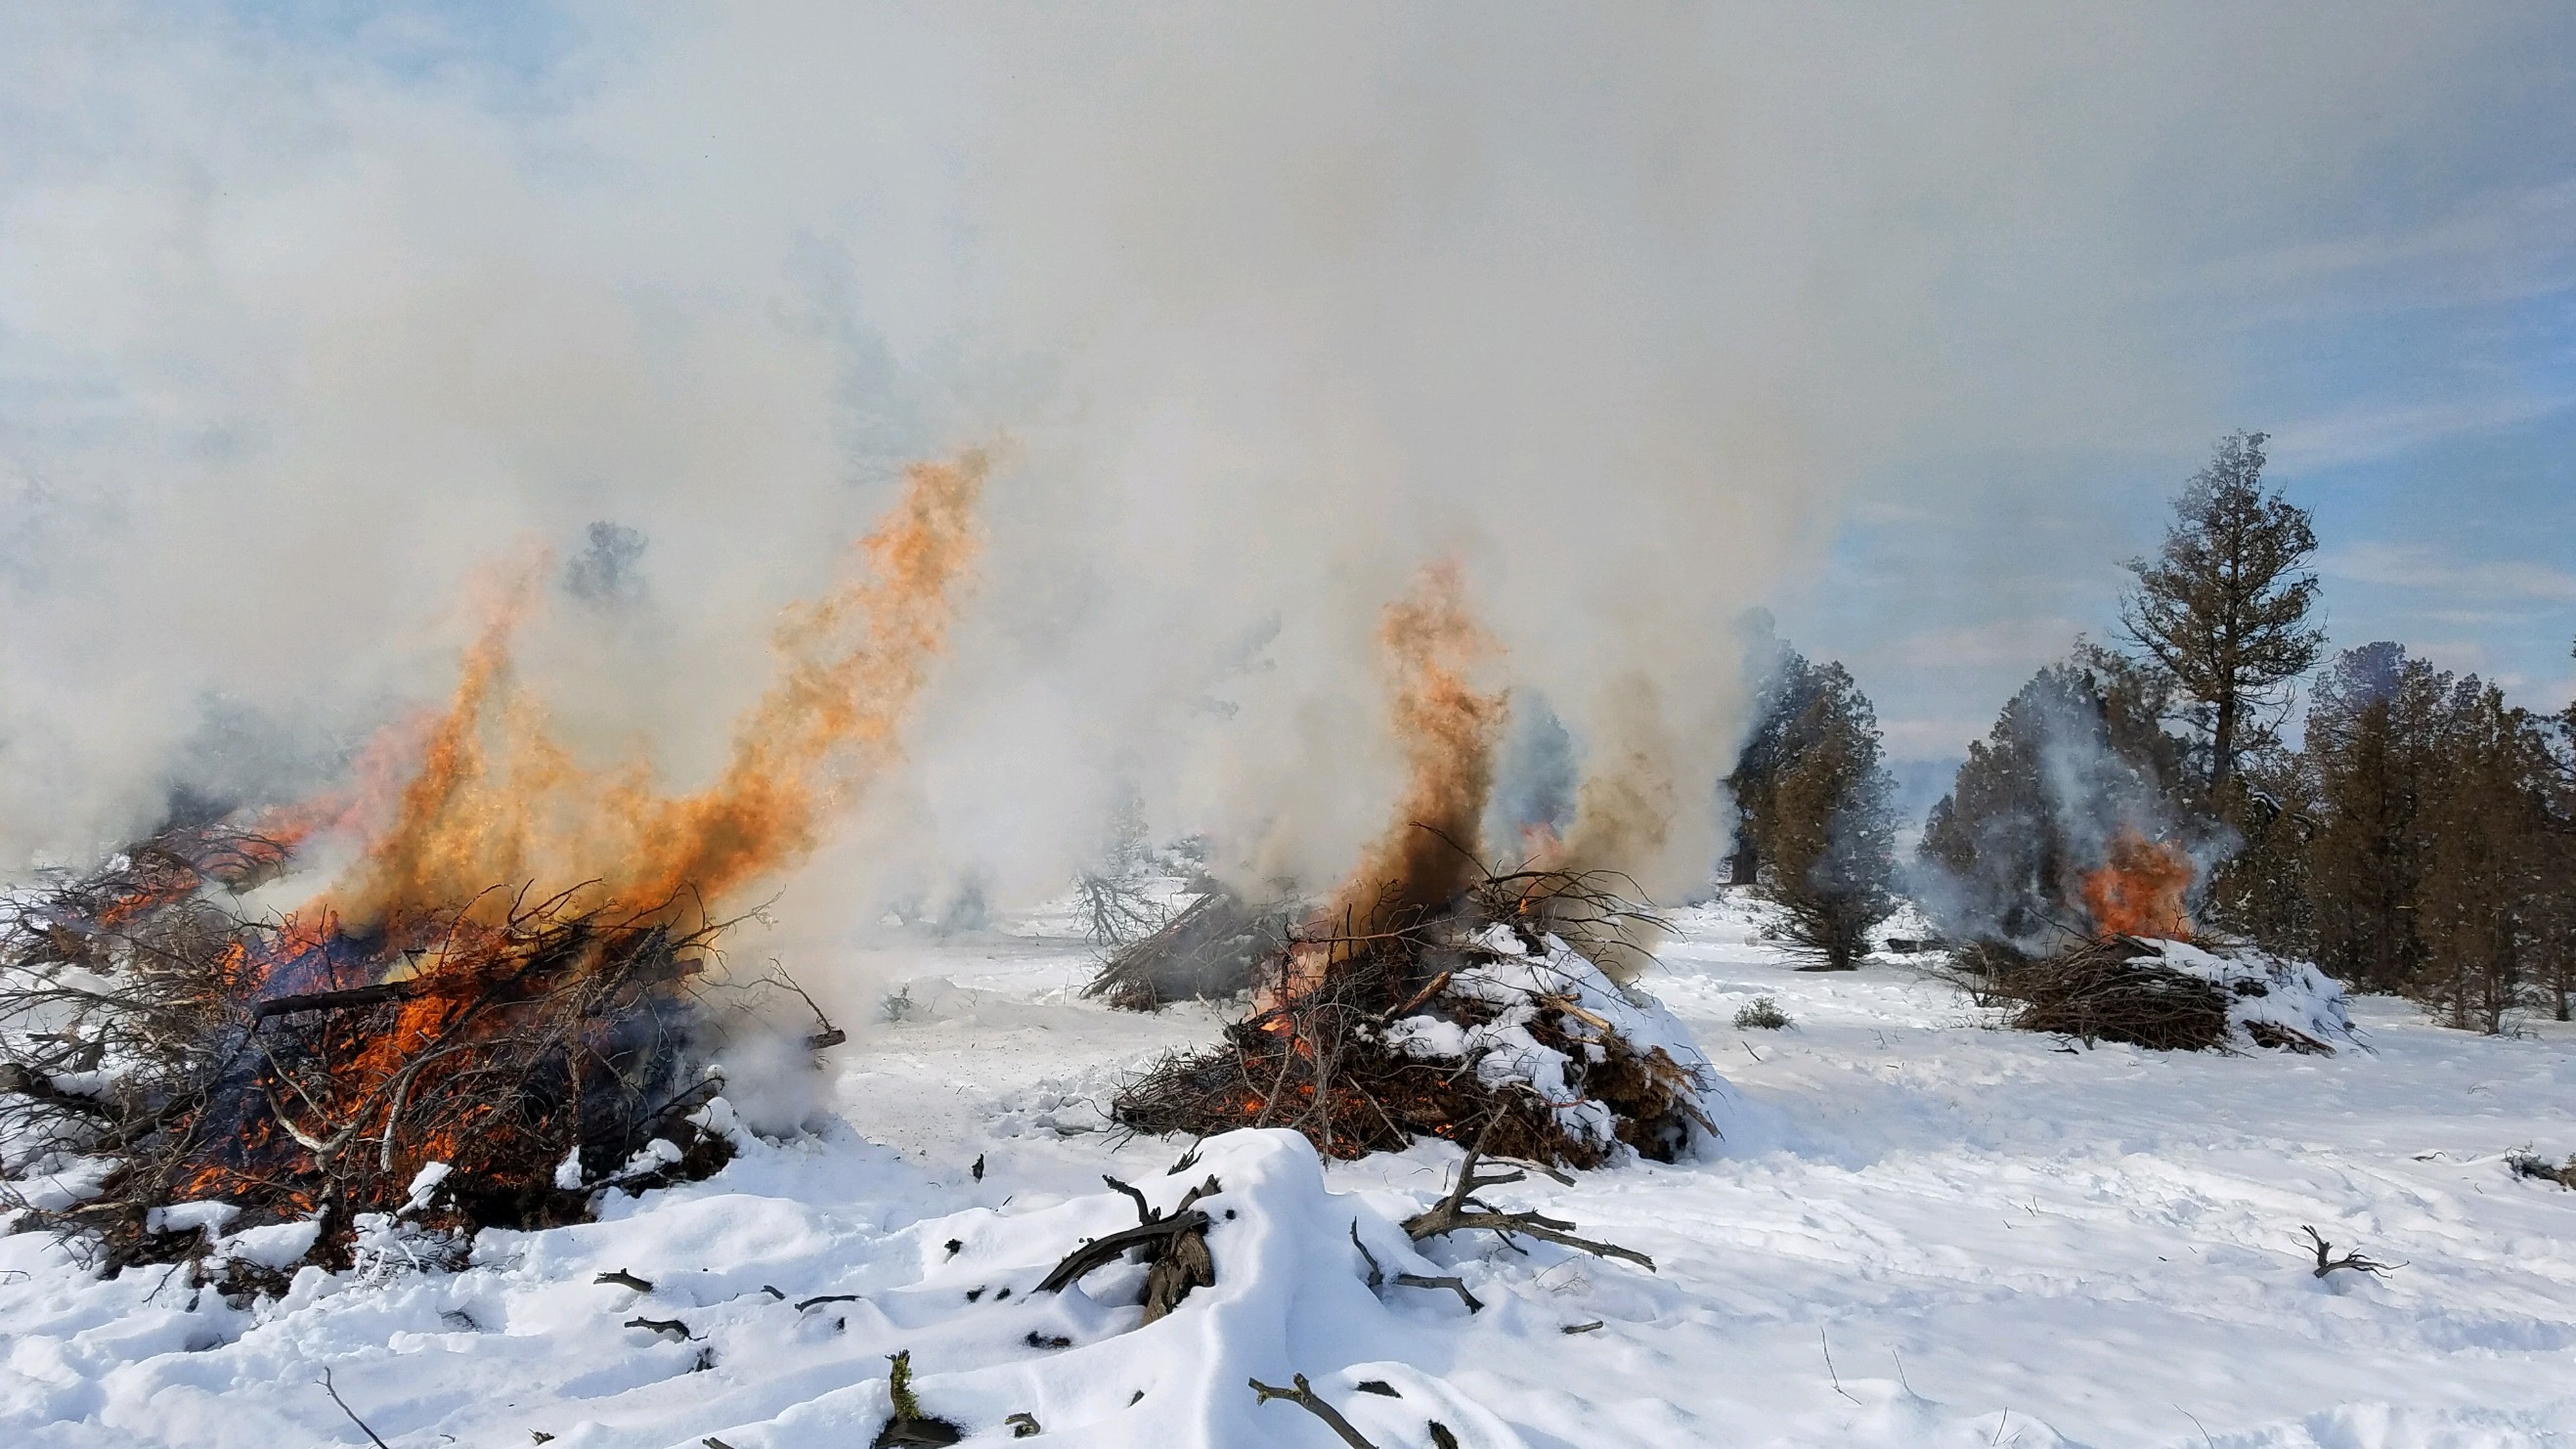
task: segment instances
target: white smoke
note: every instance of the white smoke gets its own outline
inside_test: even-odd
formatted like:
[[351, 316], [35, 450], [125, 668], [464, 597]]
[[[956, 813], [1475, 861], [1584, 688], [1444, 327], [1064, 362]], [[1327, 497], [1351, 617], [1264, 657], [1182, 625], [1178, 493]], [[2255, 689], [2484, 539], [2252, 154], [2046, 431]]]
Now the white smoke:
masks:
[[903, 459], [1005, 437], [984, 573], [909, 756], [793, 902], [820, 931], [971, 878], [1000, 900], [1053, 890], [1131, 784], [1161, 830], [1209, 830], [1228, 869], [1330, 880], [1384, 822], [1399, 768], [1368, 656], [1375, 613], [1424, 559], [1456, 557], [1503, 650], [1495, 679], [1545, 695], [1592, 764], [1638, 753], [1676, 803], [1676, 829], [1632, 868], [1660, 893], [1697, 883], [1716, 851], [1714, 789], [1741, 722], [1733, 618], [1801, 573], [1849, 490], [1926, 451], [2153, 434], [2192, 412], [2212, 345], [2174, 339], [2157, 279], [2357, 201], [2356, 179], [2306, 157], [2435, 118], [2470, 94], [2515, 17], [2400, 11], [2108, 19], [2051, 11], [1331, 6], [1080, 10], [778, 6], [732, 13], [577, 6], [528, 48], [454, 35], [418, 14], [328, 33], [196, 13], [83, 5], [0, 17], [0, 860], [84, 850], [148, 823], [174, 779], [289, 789], [395, 704], [445, 689], [466, 572], [533, 539], [577, 560], [601, 522], [622, 531], [616, 609], [562, 606], [529, 638], [524, 662], [570, 736], [607, 750], [642, 740], [675, 779], [696, 778], [764, 674], [768, 615], [824, 579]]

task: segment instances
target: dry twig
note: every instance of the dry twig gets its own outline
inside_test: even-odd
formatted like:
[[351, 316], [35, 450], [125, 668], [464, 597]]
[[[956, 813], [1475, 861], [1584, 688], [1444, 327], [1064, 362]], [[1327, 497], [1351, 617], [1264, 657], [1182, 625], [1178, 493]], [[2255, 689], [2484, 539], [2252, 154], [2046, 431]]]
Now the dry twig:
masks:
[[1476, 1195], [1491, 1188], [1527, 1180], [1525, 1171], [1479, 1174], [1484, 1133], [1476, 1142], [1467, 1146], [1451, 1189], [1438, 1203], [1404, 1222], [1405, 1231], [1416, 1241], [1453, 1232], [1479, 1230], [1496, 1232], [1508, 1244], [1515, 1233], [1603, 1257], [1623, 1259], [1655, 1271], [1649, 1256], [1618, 1245], [1583, 1238], [1573, 1234], [1574, 1222], [1551, 1218], [1533, 1211], [1504, 1211], [1479, 1200]]
[[337, 1392], [332, 1382], [329, 1367], [324, 1367], [320, 1382], [332, 1400], [342, 1411], [367, 1437], [379, 1449], [390, 1449], [383, 1440], [346, 1403]]
[[2303, 1230], [2312, 1242], [2315, 1255], [2314, 1277], [2324, 1279], [2334, 1270], [2351, 1269], [2376, 1277], [2404, 1264], [2379, 1263], [2357, 1252], [2348, 1253], [2339, 1258], [2330, 1257], [2331, 1243], [2321, 1237], [2313, 1226], [2303, 1225]]
[[1291, 1388], [1281, 1388], [1264, 1384], [1256, 1378], [1249, 1381], [1260, 1405], [1276, 1399], [1288, 1401], [1304, 1408], [1321, 1420], [1353, 1449], [1377, 1449], [1373, 1442], [1367, 1439], [1337, 1410], [1313, 1391], [1307, 1378], [1302, 1373], [1293, 1375]]

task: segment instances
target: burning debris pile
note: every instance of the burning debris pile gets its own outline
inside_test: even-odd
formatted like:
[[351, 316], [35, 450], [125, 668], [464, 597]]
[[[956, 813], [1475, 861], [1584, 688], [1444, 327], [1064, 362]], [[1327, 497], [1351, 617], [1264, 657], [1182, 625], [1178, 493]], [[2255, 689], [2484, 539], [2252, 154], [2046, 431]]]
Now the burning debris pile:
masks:
[[1980, 942], [1958, 954], [1980, 998], [2010, 1007], [2005, 1023], [2016, 1029], [2171, 1050], [2270, 1048], [2326, 1056], [2352, 1037], [2343, 988], [2310, 964], [2280, 959], [2230, 943], [2196, 942], [2186, 903], [2195, 870], [2183, 852], [2124, 830], [2112, 840], [2105, 865], [2082, 876], [2082, 902], [2098, 932], [2052, 954], [2036, 955], [1997, 941]]
[[[1717, 1079], [1682, 1027], [1651, 998], [1618, 984], [1647, 954], [1664, 929], [1618, 875], [1551, 865], [1495, 874], [1458, 843], [1477, 836], [1492, 781], [1492, 750], [1506, 701], [1471, 686], [1466, 670], [1486, 641], [1466, 614], [1456, 573], [1434, 567], [1386, 613], [1379, 637], [1393, 687], [1394, 722], [1410, 774], [1394, 820], [1329, 903], [1259, 957], [1253, 1010], [1213, 1049], [1169, 1057], [1117, 1098], [1115, 1116], [1141, 1131], [1206, 1135], [1241, 1127], [1293, 1127], [1333, 1157], [1399, 1149], [1419, 1135], [1466, 1140], [1486, 1131], [1494, 1153], [1587, 1168], [1628, 1150], [1669, 1161], [1712, 1125], [1708, 1101]], [[1238, 951], [1240, 918], [1214, 917], [1206, 937]], [[1187, 940], [1187, 916], [1173, 925], [1174, 940]]]
[[1255, 1010], [1212, 1049], [1169, 1057], [1117, 1098], [1117, 1119], [1143, 1131], [1205, 1135], [1242, 1127], [1290, 1126], [1331, 1156], [1400, 1149], [1419, 1136], [1484, 1140], [1494, 1154], [1586, 1168], [1610, 1161], [1625, 1147], [1654, 1160], [1674, 1160], [1699, 1132], [1715, 1132], [1709, 1109], [1717, 1079], [1683, 1028], [1655, 1001], [1618, 985], [1546, 923], [1559, 915], [1631, 941], [1652, 919], [1591, 877], [1537, 870], [1485, 879], [1448, 907], [1324, 935], [1307, 929], [1271, 956]]
[[699, 1071], [715, 1033], [701, 1000], [718, 925], [680, 922], [669, 911], [630, 914], [568, 894], [415, 916], [358, 934], [331, 918], [245, 921], [205, 893], [276, 857], [274, 841], [216, 828], [163, 833], [102, 872], [23, 899], [0, 931], [0, 1085], [9, 1091], [0, 1118], [17, 1168], [43, 1157], [86, 1159], [100, 1175], [97, 1194], [36, 1219], [96, 1235], [110, 1265], [188, 1257], [202, 1244], [194, 1227], [174, 1230], [172, 1204], [225, 1202], [247, 1226], [308, 1222], [326, 1255], [341, 1254], [366, 1215], [397, 1215], [427, 1230], [540, 1226], [583, 1218], [593, 1192], [706, 1175], [730, 1157], [730, 1143], [694, 1120], [721, 1082]]
[[2189, 942], [2114, 936], [2047, 958], [2033, 959], [2008, 967], [1991, 984], [1994, 994], [2016, 1005], [2008, 1023], [2018, 1029], [2173, 1050], [2269, 1048], [2326, 1056], [2353, 1039], [2342, 986], [2311, 965], [2233, 946], [2217, 952]]
[[[711, 1062], [731, 1010], [758, 1011], [792, 982], [727, 980], [711, 905], [797, 862], [892, 751], [895, 728], [943, 641], [951, 592], [974, 554], [972, 515], [985, 465], [974, 457], [913, 468], [895, 511], [861, 546], [866, 574], [785, 617], [780, 680], [739, 719], [726, 767], [705, 791], [660, 796], [640, 764], [592, 773], [542, 731], [543, 712], [512, 697], [509, 640], [531, 601], [525, 580], [503, 590], [443, 715], [396, 731], [373, 754], [412, 762], [400, 784], [282, 811], [252, 830], [212, 826], [166, 831], [88, 877], [55, 879], [0, 913], [0, 1175], [84, 1180], [87, 1188], [20, 1220], [94, 1238], [109, 1265], [197, 1256], [206, 1224], [231, 1221], [301, 1234], [293, 1260], [345, 1264], [355, 1238], [395, 1222], [455, 1241], [479, 1226], [537, 1226], [583, 1219], [602, 1188], [640, 1188], [712, 1172], [732, 1154]], [[362, 840], [357, 860], [327, 892], [280, 916], [253, 917], [237, 897], [284, 870], [314, 834]], [[818, 1015], [809, 1047], [841, 1039]]]

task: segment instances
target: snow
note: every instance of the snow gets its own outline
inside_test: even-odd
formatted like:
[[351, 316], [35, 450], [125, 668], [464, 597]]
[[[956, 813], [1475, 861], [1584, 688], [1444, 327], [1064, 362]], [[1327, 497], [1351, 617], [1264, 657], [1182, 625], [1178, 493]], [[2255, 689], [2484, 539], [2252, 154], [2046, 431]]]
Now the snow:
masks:
[[[461, 1272], [420, 1269], [435, 1254], [375, 1251], [348, 1273], [301, 1269], [283, 1298], [237, 1308], [156, 1268], [101, 1281], [45, 1236], [0, 1237], [0, 1442], [39, 1446], [364, 1444], [320, 1386], [321, 1373], [389, 1445], [668, 1446], [863, 1445], [887, 1412], [885, 1355], [909, 1349], [924, 1405], [998, 1444], [1007, 1414], [1033, 1413], [1052, 1442], [1117, 1446], [1332, 1446], [1330, 1431], [1293, 1404], [1257, 1405], [1247, 1383], [1304, 1375], [1377, 1445], [1416, 1449], [1437, 1419], [1464, 1445], [2218, 1446], [2222, 1449], [2436, 1449], [2564, 1443], [2576, 1434], [2576, 1193], [2511, 1173], [2508, 1153], [2576, 1151], [2576, 1068], [2564, 1035], [2485, 1039], [2433, 1028], [2396, 1002], [2274, 991], [2285, 1011], [2333, 1000], [2355, 1029], [2330, 1058], [2263, 1051], [2162, 1054], [1988, 1029], [1961, 997], [1892, 956], [1848, 974], [1801, 973], [1761, 936], [1762, 917], [1732, 900], [1684, 912], [1649, 987], [1677, 1026], [1724, 1063], [1719, 1143], [1681, 1164], [1636, 1163], [1492, 1192], [1653, 1256], [1656, 1272], [1533, 1243], [1524, 1257], [1479, 1234], [1408, 1247], [1398, 1223], [1440, 1194], [1457, 1154], [1443, 1144], [1326, 1168], [1288, 1133], [1231, 1133], [1170, 1172], [1188, 1144], [1106, 1132], [1098, 1103], [1156, 1051], [1213, 1037], [1223, 1017], [1198, 1006], [1140, 1018], [1075, 999], [1090, 953], [1035, 934], [911, 948], [900, 966], [937, 1010], [869, 1028], [834, 1056], [820, 1131], [745, 1149], [712, 1180], [606, 1201], [599, 1222], [537, 1233], [484, 1233]], [[1150, 1328], [1130, 1301], [1142, 1269], [1117, 1264], [1058, 1296], [1034, 1285], [1076, 1243], [1136, 1221], [1107, 1172], [1166, 1208], [1212, 1173], [1216, 1280]], [[1471, 1315], [1451, 1292], [1368, 1285], [1353, 1231], [1389, 1273], [1457, 1274], [1488, 1307]], [[2300, 1225], [2402, 1268], [2318, 1279]], [[1739, 1033], [1727, 1023], [1755, 995], [1775, 997], [1795, 1026]], [[268, 1262], [294, 1223], [216, 1239]], [[651, 1282], [649, 1294], [595, 1278], [614, 1270]], [[219, 1212], [174, 1209], [220, 1236]], [[627, 1323], [677, 1319], [687, 1338]]]
[[2179, 941], [2150, 941], [2149, 960], [2211, 982], [2229, 993], [2229, 1031], [2234, 1044], [2242, 1049], [2256, 1046], [2255, 1027], [2266, 1025], [2284, 1028], [2334, 1050], [2355, 1044], [2344, 987], [2310, 963], [2280, 958], [2248, 948], [2230, 947], [2223, 954]]

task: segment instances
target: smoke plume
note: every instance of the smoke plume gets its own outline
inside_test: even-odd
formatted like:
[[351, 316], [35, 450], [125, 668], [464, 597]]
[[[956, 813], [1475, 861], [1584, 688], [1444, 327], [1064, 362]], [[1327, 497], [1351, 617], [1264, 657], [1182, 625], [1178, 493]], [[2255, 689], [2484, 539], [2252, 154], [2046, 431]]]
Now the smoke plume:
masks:
[[[382, 909], [452, 882], [454, 843], [638, 893], [745, 880], [813, 850], [777, 912], [836, 944], [894, 900], [1019, 902], [1056, 892], [1131, 797], [1159, 837], [1198, 831], [1227, 877], [1328, 886], [1364, 857], [1418, 778], [1411, 742], [1380, 723], [1378, 613], [1428, 559], [1450, 559], [1493, 644], [1472, 690], [1543, 694], [1565, 725], [1584, 785], [1566, 848], [1669, 895], [1703, 880], [1744, 703], [1731, 619], [1802, 578], [1856, 489], [1901, 489], [1925, 461], [2198, 438], [2230, 334], [2176, 335], [2177, 284], [2375, 197], [2368, 180], [2308, 164], [2320, 149], [2437, 134], [2519, 22], [2395, 8], [2321, 27], [2286, 9], [2201, 14], [1635, 7], [519, 7], [481, 28], [439, 6], [403, 12], [103, 4], [0, 13], [0, 862], [87, 853], [153, 825], [181, 787], [264, 805], [349, 776], [388, 720], [423, 771], [397, 841], [354, 867], [348, 909]], [[779, 683], [758, 641], [791, 599], [832, 594], [836, 548], [911, 489], [903, 463], [997, 436], [1013, 450], [982, 508], [980, 589], [953, 619], [870, 593], [791, 617]], [[579, 608], [546, 609], [547, 575], [508, 575], [459, 608], [478, 568], [544, 551], [574, 555]], [[924, 516], [925, 559], [870, 557], [867, 590], [930, 580], [965, 537]], [[909, 698], [902, 767], [892, 768], [876, 699]], [[544, 806], [487, 815], [494, 791]]]

